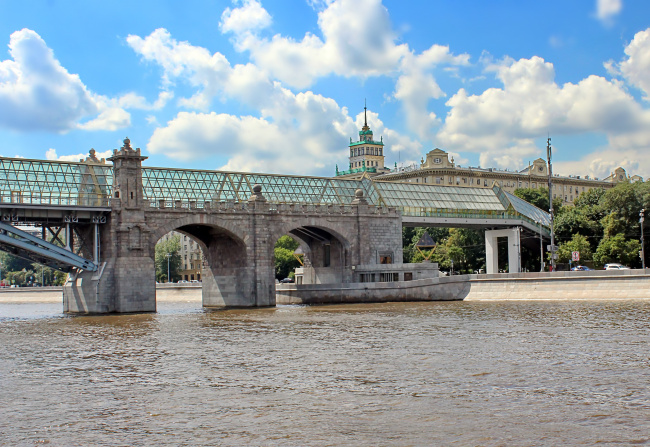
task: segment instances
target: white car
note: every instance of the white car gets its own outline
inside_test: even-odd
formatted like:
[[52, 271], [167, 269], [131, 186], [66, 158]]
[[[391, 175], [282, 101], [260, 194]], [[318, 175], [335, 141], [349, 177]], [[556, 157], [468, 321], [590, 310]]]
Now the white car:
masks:
[[607, 270], [613, 270], [626, 269], [630, 269], [630, 268], [621, 264], [617, 263], [608, 263], [610, 264], [605, 264], [604, 269]]

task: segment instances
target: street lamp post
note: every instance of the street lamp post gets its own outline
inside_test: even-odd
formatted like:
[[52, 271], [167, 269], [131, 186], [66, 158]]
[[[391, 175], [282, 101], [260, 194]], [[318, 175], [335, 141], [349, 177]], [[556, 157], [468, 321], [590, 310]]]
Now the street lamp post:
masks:
[[640, 213], [639, 214], [640, 218], [639, 220], [640, 224], [641, 236], [641, 252], [642, 268], [645, 269], [645, 263], [644, 242], [644, 234], [643, 229], [644, 215], [645, 209], [641, 209]]
[[167, 253], [166, 255], [168, 263], [168, 283], [170, 283], [170, 259], [172, 256], [172, 254], [171, 253]]
[[555, 271], [555, 256], [556, 249], [555, 245], [554, 224], [553, 194], [552, 169], [552, 165], [551, 160], [552, 156], [551, 139], [550, 136], [547, 140], [547, 149], [548, 171], [549, 204], [551, 241], [550, 248], [551, 255], [550, 266], [550, 270]]

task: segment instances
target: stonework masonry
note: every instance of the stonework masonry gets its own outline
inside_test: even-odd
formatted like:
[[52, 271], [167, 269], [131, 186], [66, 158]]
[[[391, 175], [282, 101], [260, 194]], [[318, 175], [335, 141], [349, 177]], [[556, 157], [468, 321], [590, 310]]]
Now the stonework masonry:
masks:
[[353, 280], [355, 265], [380, 265], [380, 254], [390, 254], [392, 263], [401, 264], [401, 215], [394, 209], [369, 206], [359, 190], [356, 200], [347, 206], [288, 204], [273, 204], [266, 201], [260, 186], [256, 185], [248, 202], [205, 202], [197, 206], [195, 202], [151, 203], [143, 199], [141, 169], [142, 157], [139, 149], [132, 149], [127, 138], [123, 148], [113, 154], [114, 195], [111, 200], [112, 211], [101, 233], [102, 259], [100, 271], [94, 273], [84, 272], [73, 275], [64, 288], [64, 311], [71, 313], [151, 312], [156, 310], [155, 271], [154, 264], [155, 244], [165, 234], [175, 230], [198, 241], [205, 256], [205, 267], [201, 273], [203, 305], [207, 307], [239, 307], [272, 306], [276, 304], [274, 260], [274, 244], [282, 235], [291, 234], [306, 248], [305, 259], [326, 282], [348, 283]]

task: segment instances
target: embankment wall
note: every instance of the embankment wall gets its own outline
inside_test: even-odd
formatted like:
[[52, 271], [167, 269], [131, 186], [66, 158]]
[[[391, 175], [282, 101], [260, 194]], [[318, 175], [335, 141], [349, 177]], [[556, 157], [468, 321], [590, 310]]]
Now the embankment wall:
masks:
[[276, 299], [277, 304], [312, 304], [399, 301], [482, 300], [601, 300], [650, 299], [650, 269], [642, 270], [539, 273], [500, 274], [496, 275], [462, 275], [414, 281], [383, 283], [362, 283], [335, 285], [303, 285], [283, 284], [277, 286]]

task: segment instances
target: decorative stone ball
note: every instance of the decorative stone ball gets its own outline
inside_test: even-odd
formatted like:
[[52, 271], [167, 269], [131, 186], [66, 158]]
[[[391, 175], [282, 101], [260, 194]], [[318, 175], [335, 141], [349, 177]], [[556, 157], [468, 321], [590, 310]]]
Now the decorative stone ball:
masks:
[[359, 199], [363, 197], [364, 195], [364, 193], [362, 189], [357, 189], [355, 192], [355, 197]]
[[253, 187], [253, 191], [256, 195], [257, 194], [261, 193], [262, 189], [262, 186], [259, 184], [255, 184]]

